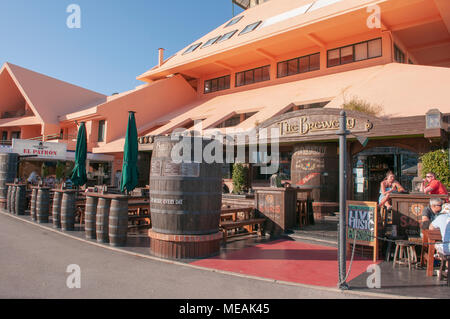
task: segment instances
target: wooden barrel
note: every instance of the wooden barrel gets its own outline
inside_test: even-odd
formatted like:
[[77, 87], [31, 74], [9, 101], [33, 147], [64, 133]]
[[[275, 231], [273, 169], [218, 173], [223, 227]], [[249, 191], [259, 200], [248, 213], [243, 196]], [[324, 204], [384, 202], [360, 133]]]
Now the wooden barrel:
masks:
[[25, 211], [27, 207], [26, 190], [26, 185], [22, 184], [20, 184], [16, 186], [15, 199], [15, 214], [18, 215], [25, 215]]
[[98, 197], [88, 196], [86, 196], [85, 217], [85, 235], [87, 239], [96, 239], [96, 216], [98, 201]]
[[339, 160], [337, 150], [337, 144], [333, 143], [325, 143], [321, 144], [302, 144], [298, 145], [294, 148], [294, 152], [291, 163], [291, 173], [292, 187], [305, 188], [312, 188], [312, 199], [317, 202], [336, 202], [338, 198], [338, 190], [339, 177], [338, 173], [339, 167]]
[[12, 187], [13, 187], [12, 185], [8, 185], [7, 198], [7, 204], [6, 209], [9, 213], [10, 211], [11, 203], [11, 199]]
[[36, 219], [38, 223], [47, 223], [49, 222], [50, 200], [50, 194], [49, 190], [51, 190], [47, 187], [39, 187], [38, 190], [36, 200]]
[[[204, 235], [218, 232], [221, 208], [222, 182], [221, 164], [215, 163], [211, 164], [201, 163], [174, 163], [171, 158], [171, 152], [176, 142], [171, 141], [170, 137], [157, 137], [155, 144], [155, 150], [153, 150], [150, 179], [150, 208], [153, 231], [168, 234], [191, 235]], [[207, 141], [199, 144], [202, 149], [202, 153]], [[193, 137], [190, 143], [195, 146]], [[190, 150], [194, 153], [194, 146]]]
[[37, 186], [32, 188], [32, 193], [30, 207], [30, 214], [33, 221], [36, 221], [37, 217], [36, 216], [36, 202], [38, 190]]
[[61, 227], [63, 231], [73, 231], [75, 228], [75, 224], [76, 202], [76, 191], [64, 191], [63, 194], [61, 204]]
[[[150, 207], [152, 227], [152, 234], [206, 236], [218, 233], [220, 217], [222, 194], [222, 172], [220, 163], [206, 163], [202, 158], [198, 159], [194, 156], [196, 149], [198, 154], [203, 154], [203, 150], [209, 145], [209, 140], [198, 138], [185, 138], [185, 146], [173, 140], [169, 137], [156, 137], [152, 157], [150, 175]], [[185, 256], [180, 258], [194, 258], [215, 253], [219, 248], [218, 243], [215, 239], [210, 241], [199, 240], [203, 248], [199, 248], [193, 256]], [[191, 162], [176, 163], [171, 157], [172, 151], [180, 155], [180, 145], [185, 152], [190, 149], [190, 153], [183, 154], [183, 158], [190, 158]], [[158, 256], [179, 258], [177, 256], [168, 256], [164, 253], [153, 251]], [[175, 247], [181, 243], [166, 242], [167, 245]], [[154, 245], [165, 251], [164, 245]], [[168, 246], [169, 251], [173, 248]], [[151, 238], [156, 241], [160, 239]]]
[[14, 153], [0, 153], [0, 203], [6, 203], [7, 197], [8, 188], [6, 184], [14, 182], [17, 175], [18, 159], [18, 154]]
[[128, 221], [128, 198], [124, 196], [120, 196], [122, 197], [112, 198], [111, 202], [109, 214], [109, 222], [108, 229], [109, 239], [110, 245], [115, 246], [125, 246], [127, 241]]
[[59, 191], [55, 191], [53, 196], [52, 215], [53, 227], [56, 228], [61, 228], [61, 208], [63, 193]]
[[108, 235], [109, 213], [111, 202], [110, 198], [99, 197], [98, 202], [96, 216], [96, 232], [97, 242], [102, 243], [108, 243], [109, 240]]
[[16, 185], [14, 185], [12, 186], [11, 195], [10, 210], [8, 211], [12, 214], [15, 214], [15, 206], [16, 200], [15, 202], [16, 190]]

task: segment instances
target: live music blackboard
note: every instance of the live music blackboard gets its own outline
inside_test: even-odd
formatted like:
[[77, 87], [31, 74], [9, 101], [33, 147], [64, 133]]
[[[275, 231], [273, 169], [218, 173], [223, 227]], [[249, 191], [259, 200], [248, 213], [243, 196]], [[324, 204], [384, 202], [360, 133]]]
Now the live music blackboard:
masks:
[[[374, 253], [374, 261], [378, 260], [378, 242], [376, 238], [378, 231], [378, 211], [377, 202], [347, 201], [347, 210], [346, 208], [347, 216], [347, 248], [349, 249], [355, 241], [355, 245], [368, 246], [373, 247]], [[356, 235], [356, 241], [354, 240]]]

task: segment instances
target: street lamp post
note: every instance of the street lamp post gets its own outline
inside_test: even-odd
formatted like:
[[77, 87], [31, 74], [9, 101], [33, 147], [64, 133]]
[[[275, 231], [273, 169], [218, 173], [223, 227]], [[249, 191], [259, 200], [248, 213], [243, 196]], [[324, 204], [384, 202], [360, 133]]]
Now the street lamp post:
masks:
[[346, 166], [346, 137], [349, 133], [346, 128], [346, 112], [341, 110], [339, 121], [340, 127], [337, 133], [339, 136], [339, 213], [339, 240], [338, 251], [339, 277], [338, 288], [342, 290], [348, 290], [348, 285], [345, 281], [346, 273], [346, 232], [345, 234], [346, 226], [346, 181], [347, 177]]

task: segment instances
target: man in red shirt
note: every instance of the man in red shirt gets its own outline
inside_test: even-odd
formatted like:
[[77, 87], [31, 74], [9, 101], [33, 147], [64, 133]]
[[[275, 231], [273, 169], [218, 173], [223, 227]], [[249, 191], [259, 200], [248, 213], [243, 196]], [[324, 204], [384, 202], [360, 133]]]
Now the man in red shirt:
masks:
[[435, 174], [431, 172], [430, 172], [426, 174], [426, 178], [421, 185], [421, 186], [420, 190], [426, 194], [431, 194], [448, 195], [447, 189], [446, 188], [440, 181], [436, 179]]

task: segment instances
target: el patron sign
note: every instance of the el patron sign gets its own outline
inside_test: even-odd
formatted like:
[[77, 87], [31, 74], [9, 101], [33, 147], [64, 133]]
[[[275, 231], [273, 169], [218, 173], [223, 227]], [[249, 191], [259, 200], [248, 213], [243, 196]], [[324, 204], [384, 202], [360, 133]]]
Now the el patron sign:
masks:
[[65, 159], [66, 157], [67, 145], [64, 143], [57, 143], [37, 141], [16, 139], [13, 139], [12, 148], [14, 153], [18, 153], [19, 155], [30, 156], [35, 156], [39, 158], [58, 159]]

